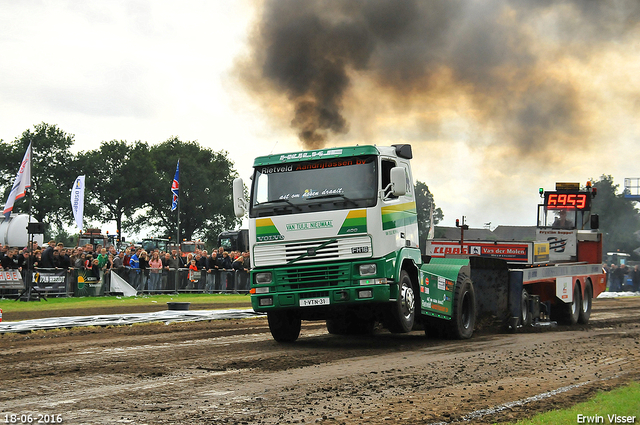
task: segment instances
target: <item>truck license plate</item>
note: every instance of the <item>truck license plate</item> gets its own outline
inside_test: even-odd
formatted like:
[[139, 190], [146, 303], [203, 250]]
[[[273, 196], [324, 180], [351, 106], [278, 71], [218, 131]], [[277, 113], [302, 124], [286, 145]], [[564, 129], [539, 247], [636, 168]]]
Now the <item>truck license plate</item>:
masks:
[[329, 297], [324, 297], [326, 298], [316, 298], [304, 299], [300, 299], [300, 305], [301, 307], [308, 306], [329, 305], [330, 303]]

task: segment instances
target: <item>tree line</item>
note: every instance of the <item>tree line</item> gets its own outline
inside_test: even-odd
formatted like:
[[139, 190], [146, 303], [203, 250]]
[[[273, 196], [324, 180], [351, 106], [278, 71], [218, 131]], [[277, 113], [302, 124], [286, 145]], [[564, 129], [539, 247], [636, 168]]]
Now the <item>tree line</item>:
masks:
[[[156, 236], [174, 238], [176, 234], [176, 212], [170, 211], [171, 195], [170, 189], [178, 159], [180, 159], [180, 237], [188, 240], [199, 239], [213, 243], [221, 231], [235, 228], [241, 222], [233, 215], [232, 196], [232, 181], [238, 175], [226, 151], [217, 152], [191, 141], [182, 141], [176, 136], [154, 146], [142, 141], [131, 142], [114, 140], [102, 142], [97, 149], [72, 153], [74, 136], [53, 125], [41, 123], [26, 131], [12, 142], [0, 141], [0, 169], [3, 185], [1, 202], [5, 201], [13, 183], [18, 166], [29, 143], [33, 145], [32, 172], [32, 202], [31, 211], [35, 219], [48, 224], [45, 238], [72, 243], [64, 228], [74, 223], [70, 203], [70, 190], [77, 175], [85, 175], [85, 219], [101, 223], [115, 222], [121, 235], [139, 232], [143, 227], [151, 229]], [[631, 253], [640, 245], [640, 215], [634, 201], [626, 198], [610, 175], [602, 175], [599, 180], [591, 179], [599, 194], [592, 202], [592, 213], [600, 215], [600, 229], [604, 234], [604, 252], [619, 250]], [[434, 225], [441, 221], [444, 215], [441, 209], [436, 207], [433, 196], [424, 182], [417, 181], [415, 189], [420, 235], [420, 246], [424, 246], [430, 226], [430, 207], [434, 205]], [[28, 212], [28, 199], [23, 197], [14, 207], [14, 212]]]
[[[6, 200], [23, 156], [29, 144], [32, 143], [31, 186], [31, 213], [37, 221], [47, 223], [45, 237], [71, 244], [71, 238], [64, 228], [74, 223], [70, 200], [72, 186], [77, 176], [85, 174], [85, 198], [84, 211], [85, 223], [92, 222], [104, 223], [115, 222], [120, 235], [127, 235], [148, 227], [158, 237], [176, 237], [177, 211], [171, 211], [171, 187], [178, 159], [180, 163], [180, 238], [190, 240], [197, 239], [217, 241], [217, 236], [221, 231], [235, 228], [240, 221], [233, 214], [231, 187], [233, 179], [237, 177], [237, 172], [226, 151], [214, 151], [193, 141], [182, 141], [176, 136], [153, 146], [141, 141], [131, 142], [119, 140], [103, 141], [97, 149], [72, 153], [75, 137], [54, 125], [39, 123], [11, 142], [0, 141], [0, 171], [2, 178], [2, 203]], [[29, 200], [25, 197], [15, 203], [14, 212], [29, 212]]]

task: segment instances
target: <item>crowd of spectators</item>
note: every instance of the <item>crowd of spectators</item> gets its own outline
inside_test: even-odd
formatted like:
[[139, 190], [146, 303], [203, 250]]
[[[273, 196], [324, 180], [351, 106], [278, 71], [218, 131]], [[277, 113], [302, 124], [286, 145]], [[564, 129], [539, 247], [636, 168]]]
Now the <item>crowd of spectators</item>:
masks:
[[608, 265], [603, 263], [603, 267], [607, 274], [608, 279], [608, 291], [613, 292], [631, 291], [636, 292], [640, 292], [640, 266], [637, 265], [630, 267], [625, 264], [618, 265], [614, 264]]
[[[90, 244], [69, 249], [61, 243], [50, 242], [41, 248], [36, 241], [32, 246], [19, 249], [7, 246], [0, 247], [0, 266], [2, 270], [17, 269], [21, 271], [31, 266], [34, 270], [50, 269], [54, 270], [81, 271], [87, 276], [92, 276], [101, 280], [108, 280], [110, 273], [115, 272], [140, 293], [161, 291], [171, 289], [184, 289], [225, 291], [228, 285], [220, 280], [220, 273], [244, 272], [246, 276], [250, 268], [249, 252], [226, 252], [222, 246], [210, 254], [205, 250], [196, 249], [194, 253], [183, 253], [177, 250], [166, 252], [156, 249], [149, 253], [139, 247], [131, 246], [118, 250], [113, 246], [106, 248], [99, 245], [95, 247]], [[190, 269], [199, 272], [199, 278], [194, 280], [191, 274], [183, 273]]]

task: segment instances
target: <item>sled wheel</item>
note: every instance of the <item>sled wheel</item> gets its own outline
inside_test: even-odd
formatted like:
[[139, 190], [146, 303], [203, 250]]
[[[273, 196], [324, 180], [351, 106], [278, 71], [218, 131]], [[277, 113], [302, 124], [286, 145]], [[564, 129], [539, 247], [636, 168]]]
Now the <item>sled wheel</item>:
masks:
[[578, 323], [583, 324], [588, 324], [591, 312], [592, 304], [593, 291], [592, 286], [590, 281], [587, 281], [584, 292], [584, 296], [580, 305], [581, 305], [580, 311], [578, 319]]

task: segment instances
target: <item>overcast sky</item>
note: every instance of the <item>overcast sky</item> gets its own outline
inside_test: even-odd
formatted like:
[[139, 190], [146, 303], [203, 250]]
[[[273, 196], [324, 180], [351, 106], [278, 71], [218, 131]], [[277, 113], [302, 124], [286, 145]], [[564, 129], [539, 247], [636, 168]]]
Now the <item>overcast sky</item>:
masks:
[[[465, 215], [470, 226], [535, 225], [539, 186], [552, 190], [556, 181], [582, 182], [609, 173], [622, 186], [624, 177], [640, 177], [640, 29], [627, 1], [612, 1], [613, 10], [581, 10], [572, 0], [536, 10], [510, 9], [503, 0], [462, 2], [468, 6], [453, 13], [446, 30], [433, 37], [424, 30], [432, 21], [416, 25], [417, 30], [403, 34], [406, 45], [429, 35], [434, 50], [420, 57], [422, 68], [432, 70], [429, 75], [395, 81], [393, 63], [402, 64], [397, 38], [392, 43], [374, 32], [367, 58], [345, 65], [349, 80], [336, 104], [346, 126], [335, 132], [324, 132], [321, 146], [412, 143], [414, 177], [428, 185], [445, 215], [443, 225], [454, 225], [455, 219]], [[241, 176], [248, 181], [254, 156], [309, 148], [299, 140], [300, 129], [290, 126], [297, 106], [291, 89], [258, 74], [275, 40], [257, 35], [273, 34], [285, 24], [265, 17], [277, 5], [297, 5], [288, 1], [264, 3], [245, 0], [223, 1], [62, 1], [0, 0], [0, 139], [9, 142], [42, 121], [75, 135], [75, 151], [95, 149], [104, 140], [145, 141], [153, 145], [174, 136], [217, 150], [226, 150]], [[318, 21], [362, 22], [354, 14], [370, 17], [369, 11], [342, 11], [336, 20], [328, 13]], [[318, 11], [302, 10], [292, 20]], [[69, 176], [69, 187], [77, 176]], [[499, 60], [490, 61], [500, 51]]]

